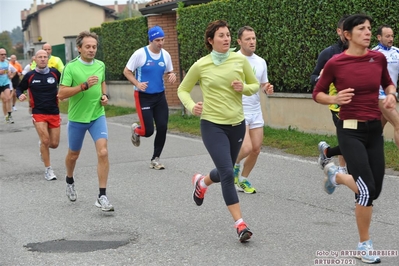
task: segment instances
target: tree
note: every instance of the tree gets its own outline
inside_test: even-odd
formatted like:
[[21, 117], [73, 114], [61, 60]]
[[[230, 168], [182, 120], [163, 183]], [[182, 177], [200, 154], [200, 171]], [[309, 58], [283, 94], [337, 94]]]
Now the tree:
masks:
[[6, 31], [2, 31], [4, 32], [0, 33], [0, 48], [2, 48], [6, 49], [8, 56], [14, 54], [18, 57], [16, 58], [23, 58], [24, 54], [23, 47], [23, 40], [19, 42], [14, 45], [12, 41], [10, 32]]
[[[118, 15], [118, 20], [122, 20], [125, 19], [130, 18], [128, 9], [126, 8], [124, 11], [119, 14]], [[140, 12], [136, 10], [132, 10], [131, 13], [131, 17], [138, 17], [143, 15]]]
[[24, 42], [24, 38], [23, 33], [21, 27], [17, 26], [19, 27], [13, 28], [11, 32], [10, 37], [12, 41], [12, 44], [15, 45], [19, 43], [23, 43]]
[[140, 11], [134, 10], [133, 9], [129, 11], [129, 9], [127, 6], [122, 12], [118, 14], [118, 20], [121, 20], [126, 19], [132, 17], [139, 17], [143, 15], [139, 12]]
[[10, 37], [10, 33], [7, 31], [2, 31], [4, 32], [0, 33], [0, 47], [6, 49], [8, 53], [11, 51], [12, 47], [12, 42]]

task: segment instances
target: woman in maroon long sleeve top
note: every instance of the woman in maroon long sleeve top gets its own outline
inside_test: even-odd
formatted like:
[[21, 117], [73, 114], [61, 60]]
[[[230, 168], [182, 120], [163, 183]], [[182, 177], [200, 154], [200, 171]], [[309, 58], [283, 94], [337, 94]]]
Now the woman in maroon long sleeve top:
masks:
[[[357, 14], [347, 18], [343, 24], [344, 35], [349, 44], [349, 48], [342, 53], [331, 58], [326, 64], [322, 74], [313, 92], [313, 99], [320, 104], [340, 104], [340, 118], [337, 128], [338, 142], [347, 164], [350, 175], [338, 173], [338, 169], [333, 162], [324, 166], [324, 171], [327, 176], [324, 182], [325, 191], [331, 195], [338, 184], [344, 184], [358, 195], [355, 211], [356, 220], [359, 236], [358, 251], [367, 251], [359, 254], [358, 258], [367, 263], [380, 263], [380, 257], [371, 255], [367, 252], [374, 249], [370, 239], [369, 230], [371, 221], [373, 200], [377, 199], [381, 191], [385, 169], [383, 132], [380, 119], [381, 115], [378, 104], [378, 92], [380, 84], [385, 90], [386, 94], [391, 95], [384, 100], [384, 105], [388, 108], [396, 108], [395, 88], [388, 73], [386, 60], [384, 56], [368, 49], [371, 38], [371, 18], [363, 14]], [[328, 95], [328, 87], [333, 82], [339, 94], [333, 96]]]

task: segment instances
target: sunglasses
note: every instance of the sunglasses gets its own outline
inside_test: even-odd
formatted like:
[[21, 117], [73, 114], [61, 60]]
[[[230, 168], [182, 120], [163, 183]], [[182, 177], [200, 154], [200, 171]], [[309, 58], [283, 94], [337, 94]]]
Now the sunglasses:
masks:
[[5, 54], [0, 54], [1, 55], [7, 55]]

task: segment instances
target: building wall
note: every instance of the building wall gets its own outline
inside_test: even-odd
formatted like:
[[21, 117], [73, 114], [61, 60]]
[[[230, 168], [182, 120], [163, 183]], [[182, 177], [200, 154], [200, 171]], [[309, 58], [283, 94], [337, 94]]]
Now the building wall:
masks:
[[177, 96], [177, 89], [180, 82], [180, 75], [179, 71], [180, 67], [178, 53], [177, 31], [176, 28], [176, 12], [171, 13], [153, 16], [148, 16], [148, 29], [156, 25], [161, 26], [164, 31], [165, 35], [165, 39], [164, 48], [171, 55], [174, 71], [177, 75], [177, 79], [175, 84], [170, 84], [167, 80], [167, 75], [164, 76], [166, 92], [166, 96], [169, 106], [180, 106], [180, 101]]
[[99, 26], [106, 20], [105, 13], [103, 9], [99, 7], [92, 6], [86, 3], [75, 0], [71, 1], [64, 1], [57, 4], [50, 8], [43, 10], [39, 13], [40, 23], [40, 33], [43, 41], [48, 42], [53, 45], [64, 43], [64, 36], [77, 35], [80, 31], [88, 30], [92, 27]]

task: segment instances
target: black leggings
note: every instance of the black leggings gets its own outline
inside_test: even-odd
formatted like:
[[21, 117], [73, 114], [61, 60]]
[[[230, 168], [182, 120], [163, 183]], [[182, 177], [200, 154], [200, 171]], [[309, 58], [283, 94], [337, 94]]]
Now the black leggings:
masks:
[[382, 134], [382, 126], [380, 120], [375, 120], [364, 122], [358, 122], [357, 129], [343, 129], [343, 120], [340, 120], [337, 125], [338, 142], [351, 174], [356, 182], [359, 192], [358, 204], [365, 206], [371, 206], [374, 199], [377, 199], [381, 192], [385, 170], [384, 146], [384, 142]]
[[[327, 156], [329, 158], [339, 155], [342, 155], [341, 151], [339, 146], [334, 146], [336, 147], [331, 147], [327, 149], [326, 157]], [[338, 124], [340, 120], [339, 117], [339, 112], [337, 112], [330, 110], [332, 114], [332, 119], [337, 130], [338, 127]]]
[[140, 121], [140, 128], [136, 129], [136, 133], [141, 136], [148, 137], [152, 136], [154, 132], [154, 121], [156, 128], [156, 134], [154, 142], [154, 151], [153, 155], [151, 159], [152, 160], [156, 157], [160, 157], [166, 140], [167, 128], [169, 113], [168, 105], [166, 99], [164, 92], [153, 94], [149, 94], [136, 91], [134, 92], [137, 113]]
[[245, 121], [243, 121], [238, 125], [221, 125], [210, 122], [206, 120], [201, 120], [201, 131], [203, 142], [211, 157], [216, 167], [215, 169], [211, 170], [210, 175], [211, 180], [216, 183], [221, 182], [222, 193], [225, 203], [227, 206], [235, 204], [239, 202], [237, 192], [234, 183], [234, 178], [233, 167], [236, 160], [245, 136]]

